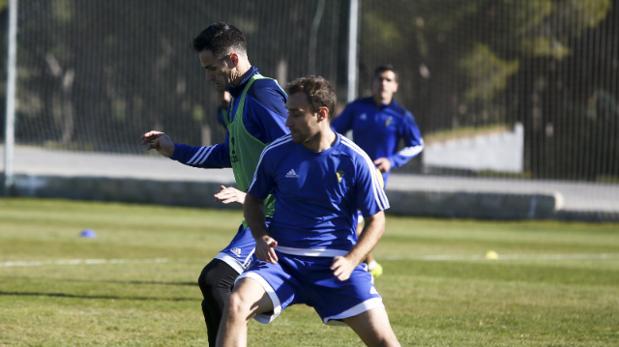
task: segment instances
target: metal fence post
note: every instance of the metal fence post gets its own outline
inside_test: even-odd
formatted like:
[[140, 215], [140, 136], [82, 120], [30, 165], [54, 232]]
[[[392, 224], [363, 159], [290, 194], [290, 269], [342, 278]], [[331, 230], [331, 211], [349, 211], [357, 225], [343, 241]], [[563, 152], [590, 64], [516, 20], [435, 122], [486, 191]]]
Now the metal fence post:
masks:
[[349, 23], [348, 56], [347, 93], [347, 103], [352, 101], [357, 97], [358, 70], [357, 66], [358, 62], [357, 54], [358, 50], [358, 33], [359, 11], [359, 0], [350, 0], [349, 17]]
[[14, 183], [13, 165], [14, 155], [14, 131], [16, 100], [15, 96], [16, 92], [16, 78], [17, 32], [17, 10], [18, 0], [9, 0], [9, 21], [8, 36], [7, 83], [5, 129], [5, 144], [4, 149], [5, 153], [4, 162], [4, 184], [5, 192], [9, 193], [13, 187]]

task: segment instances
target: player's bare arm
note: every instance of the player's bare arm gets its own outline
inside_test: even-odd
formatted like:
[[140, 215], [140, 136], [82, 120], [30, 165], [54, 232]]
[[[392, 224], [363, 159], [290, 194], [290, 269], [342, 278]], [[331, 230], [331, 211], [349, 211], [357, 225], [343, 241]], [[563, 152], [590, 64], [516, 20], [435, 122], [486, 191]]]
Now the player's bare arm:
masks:
[[263, 209], [263, 200], [255, 197], [250, 194], [246, 194], [244, 206], [244, 217], [251, 230], [252, 234], [256, 241], [256, 245], [255, 254], [258, 259], [272, 263], [279, 261], [274, 249], [277, 247], [277, 241], [268, 235], [265, 228], [265, 219]]
[[385, 228], [385, 219], [384, 212], [380, 211], [374, 215], [366, 218], [364, 227], [359, 237], [358, 243], [354, 246], [348, 254], [342, 257], [335, 257], [331, 269], [336, 277], [342, 281], [347, 280], [354, 269], [367, 255], [375, 246], [381, 238]]
[[142, 135], [142, 143], [149, 149], [155, 149], [160, 154], [168, 157], [172, 157], [174, 150], [174, 143], [168, 135], [161, 131], [151, 130]]

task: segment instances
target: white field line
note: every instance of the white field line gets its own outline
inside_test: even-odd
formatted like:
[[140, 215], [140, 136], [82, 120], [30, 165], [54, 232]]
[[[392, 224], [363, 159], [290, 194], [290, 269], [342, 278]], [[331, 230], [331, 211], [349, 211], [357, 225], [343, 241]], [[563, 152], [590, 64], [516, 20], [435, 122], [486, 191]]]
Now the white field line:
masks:
[[395, 256], [380, 256], [379, 259], [392, 260], [409, 260], [432, 261], [551, 261], [574, 260], [619, 260], [619, 253], [579, 253], [557, 254], [503, 254], [499, 253], [497, 259], [490, 259], [482, 254], [465, 255], [463, 254], [445, 255]]
[[[497, 259], [488, 259], [484, 255], [476, 254], [453, 254], [449, 255], [445, 254], [410, 256], [392, 256], [386, 255], [380, 256], [380, 259], [389, 260], [403, 260], [434, 261], [551, 261], [574, 260], [619, 260], [619, 253], [570, 253], [568, 254], [498, 254]], [[0, 268], [25, 267], [58, 266], [92, 265], [137, 264], [148, 264], [169, 263], [170, 261], [165, 258], [153, 258], [149, 259], [69, 259], [47, 260], [38, 261], [36, 260], [16, 260], [0, 262]]]
[[0, 268], [17, 267], [35, 267], [53, 265], [65, 266], [76, 265], [94, 265], [117, 264], [148, 264], [167, 263], [169, 259], [163, 258], [154, 258], [152, 259], [70, 259], [48, 260], [36, 261], [38, 260], [17, 260], [0, 262]]

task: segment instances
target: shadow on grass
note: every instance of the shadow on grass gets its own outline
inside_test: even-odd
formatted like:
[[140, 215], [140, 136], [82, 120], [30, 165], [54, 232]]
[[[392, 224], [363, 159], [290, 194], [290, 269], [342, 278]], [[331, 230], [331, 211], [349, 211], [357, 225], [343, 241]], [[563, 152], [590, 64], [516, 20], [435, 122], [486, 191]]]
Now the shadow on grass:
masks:
[[73, 299], [106, 300], [119, 300], [142, 301], [178, 301], [176, 302], [185, 301], [200, 301], [196, 298], [178, 297], [155, 297], [133, 296], [98, 295], [89, 295], [79, 294], [61, 293], [29, 292], [20, 292], [0, 291], [0, 296], [16, 296], [39, 297], [45, 297], [66, 298]]
[[[198, 287], [197, 281], [193, 282], [187, 281], [165, 281], [143, 280], [115, 280], [99, 279], [69, 278], [45, 278], [45, 280], [66, 282], [83, 283], [94, 283], [92, 282], [101, 283], [116, 284], [139, 285], [151, 285], [174, 286], [187, 286]], [[36, 278], [32, 276], [8, 276], [4, 278], [26, 278], [31, 279]], [[42, 277], [35, 277], [38, 279], [42, 279]]]
[[128, 280], [124, 281], [120, 280], [105, 280], [91, 279], [93, 280], [87, 279], [62, 279], [63, 282], [95, 282], [117, 284], [144, 285], [155, 285], [178, 286], [193, 286], [198, 287], [197, 280], [196, 282], [182, 281], [152, 281], [132, 280]]

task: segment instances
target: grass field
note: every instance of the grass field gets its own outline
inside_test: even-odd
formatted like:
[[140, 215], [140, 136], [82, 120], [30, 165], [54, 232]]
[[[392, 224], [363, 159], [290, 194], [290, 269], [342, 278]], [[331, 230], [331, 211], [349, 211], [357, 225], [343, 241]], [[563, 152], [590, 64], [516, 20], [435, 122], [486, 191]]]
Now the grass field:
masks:
[[[203, 265], [230, 239], [240, 220], [240, 212], [115, 204], [21, 199], [0, 199], [0, 346], [203, 346], [207, 344], [200, 308], [200, 291], [194, 283]], [[546, 222], [491, 222], [405, 218], [388, 216], [387, 231], [375, 253], [385, 268], [385, 274], [377, 280], [377, 288], [383, 297], [395, 330], [403, 346], [619, 346], [619, 225]], [[309, 307], [297, 306], [288, 310], [271, 325], [250, 324], [250, 346], [356, 346], [362, 344], [348, 328], [324, 326]], [[85, 227], [95, 230], [98, 237], [90, 239], [78, 237]], [[500, 254], [497, 260], [484, 259], [488, 249]]]

